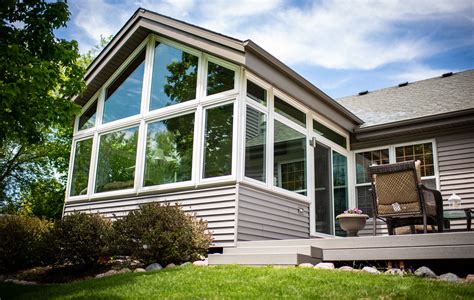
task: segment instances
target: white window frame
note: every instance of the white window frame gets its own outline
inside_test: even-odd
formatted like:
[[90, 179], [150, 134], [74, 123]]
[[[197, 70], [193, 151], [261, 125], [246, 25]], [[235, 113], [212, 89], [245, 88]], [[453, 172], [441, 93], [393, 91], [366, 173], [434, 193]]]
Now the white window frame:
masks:
[[356, 154], [366, 152], [388, 149], [389, 151], [389, 164], [396, 163], [396, 159], [395, 148], [403, 146], [409, 146], [421, 144], [432, 143], [433, 157], [434, 176], [425, 176], [421, 177], [421, 181], [426, 180], [435, 179], [436, 185], [436, 189], [439, 190], [439, 179], [438, 160], [436, 140], [434, 139], [426, 139], [422, 140], [419, 140], [401, 143], [383, 145], [375, 147], [360, 149], [353, 152], [353, 165], [354, 167], [352, 172], [350, 172], [354, 174], [354, 189], [356, 205], [358, 205], [357, 192], [357, 187], [370, 186], [371, 182], [357, 183], [356, 175]]
[[[192, 187], [203, 187], [211, 185], [236, 182], [237, 156], [240, 142], [239, 130], [241, 115], [240, 94], [243, 68], [198, 50], [186, 46], [174, 41], [151, 33], [132, 53], [113, 74], [86, 103], [74, 120], [73, 138], [69, 162], [68, 177], [66, 191], [66, 202], [70, 202], [117, 197], [132, 196], [160, 191], [167, 191]], [[149, 123], [163, 119], [171, 118], [191, 113], [195, 114], [192, 172], [192, 180], [183, 182], [172, 183], [149, 187], [143, 187], [144, 168], [146, 145], [146, 130]], [[153, 65], [154, 51], [156, 42], [163, 43], [198, 57], [198, 68], [196, 92], [196, 99], [162, 108], [149, 111]], [[133, 188], [99, 193], [95, 193], [95, 185], [100, 139], [101, 135], [133, 127], [138, 126], [139, 134], [137, 144], [137, 153]], [[227, 104], [233, 103], [232, 169], [231, 175], [201, 179], [202, 168], [204, 115], [206, 109]], [[145, 48], [144, 74], [139, 114], [110, 122], [105, 124], [102, 123], [106, 89], [128, 66]], [[88, 195], [70, 196], [70, 190], [72, 171], [76, 146], [76, 141], [91, 138], [93, 142], [89, 172]], [[234, 71], [234, 89], [206, 97], [207, 66], [208, 60]], [[80, 116], [92, 105], [97, 100], [96, 122], [94, 127], [79, 131], [78, 126]]]

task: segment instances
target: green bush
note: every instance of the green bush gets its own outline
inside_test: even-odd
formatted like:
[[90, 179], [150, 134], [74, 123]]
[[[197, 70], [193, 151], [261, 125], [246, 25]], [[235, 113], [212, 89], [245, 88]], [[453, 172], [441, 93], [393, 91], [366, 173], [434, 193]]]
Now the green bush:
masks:
[[67, 215], [61, 220], [57, 221], [51, 233], [55, 248], [58, 249], [57, 254], [57, 261], [60, 263], [67, 263], [91, 265], [96, 263], [100, 257], [108, 254], [109, 246], [109, 240], [111, 236], [112, 229], [111, 222], [97, 214], [73, 213], [75, 214]]
[[205, 255], [212, 240], [211, 236], [207, 231], [207, 222], [196, 218], [195, 216], [185, 214], [179, 205], [161, 205], [158, 203], [152, 203], [141, 206], [139, 210], [131, 212], [125, 217], [114, 222], [113, 226], [115, 234], [115, 250], [118, 254], [131, 255], [149, 262], [158, 262], [163, 265], [171, 263], [175, 264], [198, 259], [201, 255]]
[[52, 258], [49, 254], [51, 253], [50, 248], [50, 243], [48, 239], [48, 234], [52, 226], [51, 222], [34, 217], [23, 216], [19, 215], [0, 215], [0, 271], [5, 272], [10, 272], [44, 264], [50, 262]]

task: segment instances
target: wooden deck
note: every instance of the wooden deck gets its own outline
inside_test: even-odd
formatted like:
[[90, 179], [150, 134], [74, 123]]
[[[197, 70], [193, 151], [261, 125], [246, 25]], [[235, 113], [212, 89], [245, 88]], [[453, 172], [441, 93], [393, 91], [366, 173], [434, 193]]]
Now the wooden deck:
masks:
[[[386, 260], [435, 260], [458, 259], [474, 259], [474, 232], [454, 232], [450, 233], [441, 233], [389, 236], [376, 236], [366, 237], [311, 239], [275, 240], [239, 242], [237, 247], [224, 249], [223, 254], [209, 255], [209, 264], [237, 264], [256, 265], [273, 264], [292, 265], [312, 259], [318, 261], [363, 261]], [[286, 260], [282, 260], [278, 264], [278, 257], [285, 253]]]

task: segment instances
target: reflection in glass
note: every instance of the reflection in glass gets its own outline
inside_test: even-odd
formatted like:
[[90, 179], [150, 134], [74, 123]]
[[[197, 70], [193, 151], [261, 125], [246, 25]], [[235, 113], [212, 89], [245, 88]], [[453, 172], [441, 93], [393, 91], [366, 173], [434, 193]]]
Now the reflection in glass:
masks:
[[267, 92], [267, 91], [256, 84], [249, 80], [247, 80], [247, 96], [252, 99], [266, 106]]
[[356, 180], [357, 184], [364, 183], [370, 183], [370, 178], [368, 172], [368, 167], [374, 164], [380, 165], [389, 163], [389, 149], [382, 149], [380, 150], [376, 150], [358, 153], [356, 155]]
[[266, 181], [265, 174], [265, 169], [266, 133], [266, 115], [248, 106], [247, 105], [246, 116], [246, 140], [245, 163], [245, 176], [264, 182]]
[[317, 142], [314, 151], [314, 159], [315, 175], [314, 179], [315, 187], [315, 203], [316, 225], [316, 232], [328, 234], [332, 234], [333, 222], [331, 191], [331, 149]]
[[207, 109], [205, 115], [206, 120], [205, 125], [204, 161], [204, 167], [203, 178], [230, 175], [232, 170], [232, 153], [233, 109], [233, 104], [228, 104], [223, 106]]
[[158, 109], [164, 107], [191, 100], [196, 98], [197, 73], [198, 65], [198, 59], [197, 57], [162, 43], [157, 43], [155, 48], [154, 57], [152, 79], [150, 110]]
[[330, 140], [344, 148], [346, 148], [347, 144], [347, 142], [345, 137], [341, 135], [317, 121], [313, 120], [313, 130], [318, 134]]
[[144, 67], [145, 51], [143, 50], [111, 85], [107, 88], [103, 115], [103, 123], [106, 123], [139, 114], [141, 101]]
[[277, 97], [274, 97], [274, 110], [280, 114], [300, 125], [304, 127], [306, 127], [306, 114], [292, 106], [286, 102]]
[[87, 194], [88, 181], [91, 156], [92, 146], [92, 138], [80, 141], [77, 141], [76, 144], [71, 182], [70, 196], [85, 195]]
[[280, 122], [275, 120], [274, 123], [274, 185], [284, 189], [306, 195], [306, 136]]
[[134, 187], [134, 179], [138, 133], [138, 127], [134, 127], [106, 134], [100, 136], [100, 142], [96, 177], [95, 188], [96, 193], [130, 188]]
[[191, 180], [193, 148], [194, 118], [194, 114], [189, 114], [148, 124], [147, 133], [144, 186], [150, 186]]
[[97, 100], [80, 116], [79, 120], [78, 129], [82, 130], [94, 127], [95, 126], [96, 118], [97, 104]]
[[[337, 152], [333, 151], [333, 175], [334, 203], [334, 218], [338, 215], [344, 212], [344, 210], [348, 209], [348, 205], [347, 166], [347, 158]], [[335, 229], [335, 234], [339, 236], [345, 236], [345, 232], [340, 228], [339, 221], [336, 220]]]
[[235, 71], [231, 70], [217, 64], [208, 61], [207, 87], [207, 95], [211, 95], [229, 90], [234, 89], [234, 83]]

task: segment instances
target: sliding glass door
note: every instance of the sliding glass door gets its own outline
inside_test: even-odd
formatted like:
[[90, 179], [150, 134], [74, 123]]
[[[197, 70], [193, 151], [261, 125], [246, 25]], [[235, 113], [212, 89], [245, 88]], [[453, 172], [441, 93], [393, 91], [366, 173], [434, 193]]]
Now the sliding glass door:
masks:
[[341, 213], [348, 208], [348, 163], [347, 156], [342, 154], [338, 147], [332, 147], [331, 143], [317, 142], [314, 145], [314, 189], [315, 229], [316, 233], [344, 236], [345, 232], [340, 227], [338, 223], [335, 219], [335, 216]]

